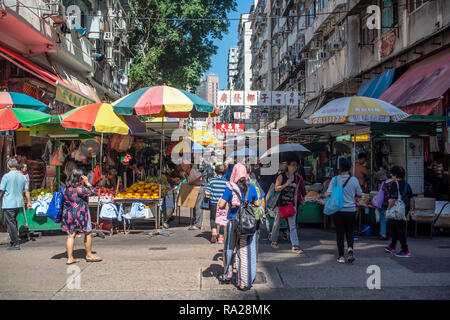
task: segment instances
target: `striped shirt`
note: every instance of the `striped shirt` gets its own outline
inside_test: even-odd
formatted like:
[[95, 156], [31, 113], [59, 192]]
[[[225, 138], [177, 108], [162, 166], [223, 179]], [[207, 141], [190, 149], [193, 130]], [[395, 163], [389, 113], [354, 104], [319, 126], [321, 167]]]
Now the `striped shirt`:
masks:
[[222, 176], [218, 176], [216, 177], [211, 179], [208, 184], [207, 187], [206, 191], [211, 194], [210, 195], [210, 202], [216, 204], [222, 196], [226, 188], [227, 179]]

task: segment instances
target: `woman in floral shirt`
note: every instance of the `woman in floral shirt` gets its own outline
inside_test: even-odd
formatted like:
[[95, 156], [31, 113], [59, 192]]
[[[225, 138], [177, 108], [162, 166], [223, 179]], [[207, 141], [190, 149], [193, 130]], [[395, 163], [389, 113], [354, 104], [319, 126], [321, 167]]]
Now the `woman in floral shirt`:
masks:
[[95, 190], [89, 182], [87, 177], [83, 175], [83, 171], [78, 169], [74, 169], [71, 174], [68, 180], [64, 191], [62, 220], [61, 224], [62, 228], [68, 235], [66, 244], [68, 259], [66, 264], [72, 264], [80, 261], [74, 258], [73, 255], [74, 241], [77, 233], [85, 233], [86, 262], [97, 262], [103, 260], [92, 253], [92, 225], [88, 205], [88, 197], [95, 195]]

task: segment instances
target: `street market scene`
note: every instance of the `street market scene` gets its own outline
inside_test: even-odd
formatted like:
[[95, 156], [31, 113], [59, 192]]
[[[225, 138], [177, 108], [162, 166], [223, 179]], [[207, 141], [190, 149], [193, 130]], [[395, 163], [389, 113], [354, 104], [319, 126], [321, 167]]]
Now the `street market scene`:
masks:
[[450, 299], [450, 0], [151, 0], [0, 0], [0, 271], [0, 300], [445, 300]]

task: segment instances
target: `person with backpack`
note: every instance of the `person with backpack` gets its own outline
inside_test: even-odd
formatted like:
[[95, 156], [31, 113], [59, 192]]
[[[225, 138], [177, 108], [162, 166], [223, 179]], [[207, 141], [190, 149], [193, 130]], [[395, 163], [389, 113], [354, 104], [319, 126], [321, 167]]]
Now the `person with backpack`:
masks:
[[[391, 183], [389, 197], [389, 204], [386, 213], [386, 217], [388, 218], [388, 222], [391, 226], [392, 230], [392, 237], [391, 244], [385, 248], [386, 252], [393, 254], [397, 257], [401, 257], [408, 258], [412, 256], [408, 249], [407, 238], [407, 218], [411, 205], [411, 200], [413, 196], [412, 190], [408, 183], [404, 181], [405, 175], [405, 169], [399, 166], [393, 166], [391, 169], [391, 173], [393, 182]], [[401, 217], [393, 218], [393, 214], [389, 215], [396, 205], [401, 207], [394, 209], [398, 211], [403, 211]], [[399, 240], [401, 247], [401, 251], [396, 251], [396, 245]]]
[[290, 238], [292, 246], [292, 251], [297, 254], [303, 253], [299, 246], [299, 241], [297, 232], [296, 219], [298, 203], [303, 201], [303, 199], [306, 194], [303, 178], [297, 174], [298, 166], [298, 160], [291, 160], [287, 162], [287, 171], [279, 174], [276, 180], [275, 187], [275, 192], [280, 192], [276, 203], [275, 214], [275, 220], [273, 226], [271, 235], [272, 239], [271, 246], [274, 249], [279, 249], [278, 242], [278, 238], [281, 221], [282, 218], [287, 218], [290, 231]]
[[68, 179], [63, 194], [63, 208], [61, 225], [63, 230], [68, 234], [66, 245], [68, 258], [67, 263], [69, 265], [79, 262], [79, 260], [73, 258], [73, 253], [74, 243], [77, 233], [84, 233], [85, 236], [86, 262], [98, 262], [103, 260], [92, 253], [92, 227], [91, 218], [88, 205], [88, 200], [89, 196], [95, 196], [95, 190], [89, 182], [87, 177], [83, 175], [83, 171], [79, 169], [74, 169]]
[[251, 206], [259, 207], [259, 204], [257, 192], [254, 186], [247, 181], [248, 177], [246, 167], [242, 164], [235, 164], [230, 179], [230, 183], [227, 183], [227, 187], [218, 203], [219, 209], [225, 209], [228, 204], [228, 221], [225, 234], [226, 235], [223, 253], [224, 269], [223, 273], [219, 277], [220, 283], [230, 283], [233, 273], [233, 252], [236, 247], [237, 286], [239, 290], [247, 290], [251, 288], [256, 276], [256, 260], [257, 256], [256, 247], [256, 220]]
[[336, 227], [336, 239], [338, 251], [338, 256], [337, 261], [340, 263], [345, 263], [344, 250], [344, 236], [346, 237], [348, 249], [347, 254], [347, 260], [350, 264], [355, 260], [353, 247], [354, 241], [354, 226], [356, 215], [356, 205], [355, 196], [359, 196], [363, 193], [359, 182], [357, 178], [350, 175], [351, 163], [348, 159], [342, 158], [339, 161], [339, 168], [340, 174], [332, 179], [327, 190], [328, 196], [332, 194], [335, 186], [342, 186], [342, 193], [343, 205], [341, 209], [333, 214], [335, 227]]

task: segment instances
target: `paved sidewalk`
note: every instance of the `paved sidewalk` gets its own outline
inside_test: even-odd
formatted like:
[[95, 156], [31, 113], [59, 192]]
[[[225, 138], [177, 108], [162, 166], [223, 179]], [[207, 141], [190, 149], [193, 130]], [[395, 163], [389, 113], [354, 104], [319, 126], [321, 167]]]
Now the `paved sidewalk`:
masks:
[[[336, 249], [333, 232], [314, 228], [301, 228], [300, 233], [301, 246], [305, 253], [299, 256], [289, 251], [290, 243], [281, 241], [281, 249], [277, 251], [271, 249], [267, 240], [260, 240], [257, 280], [252, 290], [247, 292], [240, 292], [232, 285], [219, 285], [217, 279], [222, 266], [222, 249], [219, 244], [209, 244], [209, 213], [205, 213], [203, 231], [188, 231], [186, 222], [190, 212], [183, 211], [185, 225], [177, 226], [178, 219], [171, 223], [173, 233], [170, 237], [160, 236], [149, 237], [148, 233], [108, 236], [104, 239], [94, 237], [94, 249], [105, 261], [98, 263], [88, 263], [84, 260], [83, 239], [77, 237], [75, 256], [82, 259], [77, 265], [80, 269], [80, 289], [72, 289], [66, 283], [72, 269], [66, 266], [65, 235], [47, 236], [22, 244], [22, 251], [7, 251], [4, 245], [0, 246], [0, 269], [3, 277], [0, 283], [0, 299], [226, 299], [430, 299], [450, 299], [450, 238], [409, 238], [409, 244], [414, 256], [409, 259], [399, 259], [384, 252], [383, 248], [387, 243], [372, 237], [359, 237], [355, 244], [357, 261], [352, 265], [340, 265], [335, 260]], [[381, 290], [368, 290], [367, 285], [367, 268], [372, 265], [380, 266], [381, 274]]]

